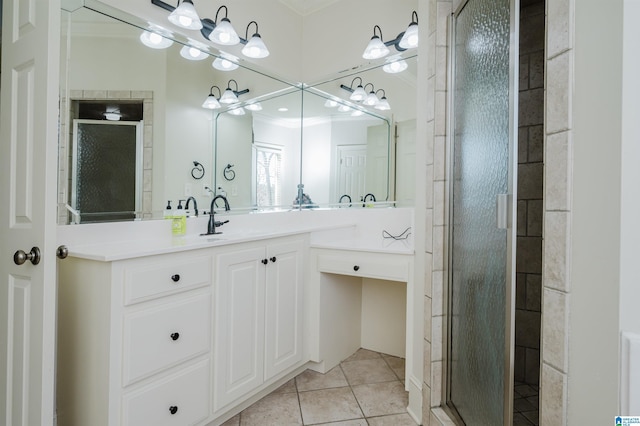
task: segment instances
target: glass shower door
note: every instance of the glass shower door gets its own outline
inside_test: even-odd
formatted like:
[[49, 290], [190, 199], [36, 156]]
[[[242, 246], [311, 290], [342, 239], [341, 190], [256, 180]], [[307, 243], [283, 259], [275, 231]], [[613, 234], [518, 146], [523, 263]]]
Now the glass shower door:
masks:
[[450, 268], [450, 318], [448, 403], [467, 425], [510, 425], [512, 420], [513, 334], [513, 289], [515, 285], [514, 249], [515, 225], [513, 201], [515, 197], [514, 153], [517, 89], [514, 91], [517, 60], [517, 9], [511, 0], [470, 0], [453, 15], [452, 86], [452, 134]]

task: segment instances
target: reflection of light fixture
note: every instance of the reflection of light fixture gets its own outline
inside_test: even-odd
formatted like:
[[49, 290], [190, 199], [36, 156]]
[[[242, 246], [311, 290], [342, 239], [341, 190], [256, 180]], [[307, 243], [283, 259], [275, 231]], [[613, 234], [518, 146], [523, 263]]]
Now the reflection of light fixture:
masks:
[[213, 88], [219, 89], [218, 90], [219, 94], [218, 96], [220, 97], [220, 88], [215, 85], [211, 87], [210, 92], [206, 99], [205, 100], [202, 105], [203, 108], [212, 109], [217, 109], [221, 108], [221, 105], [218, 100], [213, 93]]
[[208, 58], [207, 50], [208, 52], [207, 46], [202, 43], [189, 39], [189, 44], [182, 47], [180, 51], [180, 55], [184, 58], [190, 60], [202, 60]]
[[[256, 21], [251, 21], [247, 26], [245, 37], [246, 40], [248, 40], [246, 46], [242, 49], [242, 53], [246, 56], [252, 58], [264, 58], [269, 56], [269, 51], [263, 41], [258, 31], [258, 25]], [[256, 25], [256, 31], [249, 40], [248, 36], [248, 30], [252, 23]]]
[[379, 101], [379, 100], [375, 92], [375, 89], [372, 83], [368, 83], [365, 87], [366, 87], [371, 84], [372, 88], [371, 90], [367, 96], [363, 101], [363, 105], [372, 106], [376, 105]]
[[192, 0], [183, 0], [181, 4], [175, 9], [171, 13], [168, 18], [171, 23], [182, 28], [194, 30], [200, 30], [203, 26], [193, 4]]
[[119, 108], [111, 106], [106, 106], [106, 110], [103, 114], [106, 120], [111, 121], [118, 121], [120, 120], [122, 115], [121, 114]]
[[418, 47], [419, 38], [418, 31], [418, 19], [417, 12], [413, 10], [412, 15], [412, 21], [407, 29], [404, 33], [399, 43], [398, 43], [401, 48], [405, 49], [414, 48]]
[[398, 56], [391, 57], [387, 59], [385, 64], [382, 69], [388, 73], [398, 73], [403, 71], [407, 69], [408, 65], [406, 61], [398, 55]]
[[[249, 89], [245, 89], [241, 91], [238, 90], [238, 84], [234, 79], [229, 80], [227, 88], [219, 100], [220, 103], [225, 104], [231, 104], [235, 103], [239, 101], [237, 96], [241, 94], [249, 93]], [[235, 91], [230, 88], [231, 82], [235, 83], [236, 88]]]
[[236, 69], [240, 66], [239, 65], [231, 60], [224, 57], [218, 57], [213, 61], [212, 66], [215, 68], [221, 71], [231, 71]]
[[[383, 43], [382, 38], [382, 33], [380, 28], [377, 24], [374, 27], [374, 34], [367, 46], [362, 56], [365, 59], [376, 59], [381, 58], [387, 55], [389, 51], [388, 47]], [[376, 27], [377, 28], [381, 36], [376, 35]]]
[[278, 111], [281, 112], [285, 112], [289, 111], [289, 109], [285, 107], [282, 107], [278, 108]]
[[[340, 86], [346, 89], [345, 90], [351, 91], [350, 99], [356, 102], [359, 102], [365, 99], [366, 95], [366, 93], [362, 85], [362, 79], [359, 77], [355, 77], [352, 81], [348, 89], [346, 87]], [[353, 90], [353, 85], [356, 79], [358, 79], [359, 83], [355, 90], [354, 88]]]
[[356, 108], [351, 114], [351, 116], [356, 117], [364, 115], [364, 112], [361, 110], [357, 110]]
[[386, 97], [386, 93], [383, 89], [379, 89], [376, 93], [376, 94], [380, 91], [384, 92], [382, 96], [374, 106], [375, 109], [383, 111], [386, 111], [391, 109], [390, 105]]
[[[239, 37], [227, 17], [228, 10], [226, 6], [224, 5], [218, 8], [214, 21], [215, 27], [209, 35], [210, 40], [218, 44], [231, 46], [239, 43], [240, 41]], [[225, 10], [225, 16], [218, 23], [218, 14], [223, 7]]]
[[343, 112], [348, 112], [352, 110], [352, 108], [346, 105], [343, 104], [338, 107], [338, 111]]
[[232, 109], [228, 111], [229, 113], [229, 114], [238, 116], [242, 115], [246, 115], [245, 114], [244, 108], [240, 107], [238, 108]]
[[327, 99], [324, 104], [325, 107], [332, 108], [336, 107], [338, 105], [337, 101], [331, 99]]
[[255, 102], [246, 105], [245, 108], [246, 109], [250, 111], [258, 111], [262, 110], [262, 107], [260, 103], [259, 102]]
[[165, 37], [164, 34], [169, 35], [167, 31], [160, 27], [152, 25], [149, 30], [145, 30], [140, 36], [141, 42], [148, 47], [156, 49], [164, 49], [170, 47], [174, 42], [170, 39]]

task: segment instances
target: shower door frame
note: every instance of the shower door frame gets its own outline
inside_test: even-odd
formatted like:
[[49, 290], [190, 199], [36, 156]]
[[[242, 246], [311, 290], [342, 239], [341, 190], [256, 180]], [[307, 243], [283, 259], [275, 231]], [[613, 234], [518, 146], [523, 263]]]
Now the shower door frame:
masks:
[[[509, 48], [509, 133], [508, 189], [506, 263], [506, 278], [505, 341], [503, 413], [504, 426], [512, 426], [513, 416], [515, 331], [516, 243], [517, 235], [517, 181], [518, 159], [517, 155], [518, 133], [519, 67], [519, 24], [520, 16], [519, 0], [509, 0], [510, 15]], [[452, 307], [452, 282], [453, 260], [453, 210], [452, 206], [454, 185], [453, 175], [454, 171], [454, 158], [453, 154], [455, 133], [454, 99], [455, 91], [456, 18], [471, 0], [463, 0], [449, 17], [449, 36], [447, 102], [447, 132], [446, 155], [448, 159], [446, 178], [448, 182], [446, 207], [449, 225], [445, 251], [447, 255], [447, 289], [444, 293], [447, 310], [447, 324], [444, 330], [443, 360], [444, 364], [442, 383], [446, 411], [460, 424], [465, 424], [451, 400], [450, 371], [451, 367], [452, 323], [451, 319]]]

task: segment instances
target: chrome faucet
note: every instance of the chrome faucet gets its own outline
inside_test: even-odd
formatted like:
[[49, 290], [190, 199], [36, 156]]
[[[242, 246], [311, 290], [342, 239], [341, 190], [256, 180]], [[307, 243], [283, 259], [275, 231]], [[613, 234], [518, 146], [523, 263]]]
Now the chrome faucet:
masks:
[[230, 207], [228, 201], [226, 197], [222, 195], [217, 195], [212, 199], [211, 204], [211, 209], [210, 209], [208, 225], [206, 234], [201, 234], [204, 235], [219, 234], [222, 232], [216, 231], [216, 227], [222, 226], [224, 224], [228, 222], [228, 220], [224, 221], [215, 221], [215, 214], [214, 210], [215, 206], [215, 202], [219, 199], [223, 199], [225, 211], [229, 211]]
[[196, 199], [192, 196], [189, 196], [185, 204], [185, 210], [188, 210], [190, 201], [193, 201], [194, 210], [196, 218], [198, 215], [198, 210], [197, 203]]
[[370, 197], [371, 199], [371, 201], [376, 202], [376, 199], [374, 195], [375, 194], [369, 193], [362, 198], [363, 204], [364, 202], [363, 207], [367, 206], [366, 205], [367, 197]]

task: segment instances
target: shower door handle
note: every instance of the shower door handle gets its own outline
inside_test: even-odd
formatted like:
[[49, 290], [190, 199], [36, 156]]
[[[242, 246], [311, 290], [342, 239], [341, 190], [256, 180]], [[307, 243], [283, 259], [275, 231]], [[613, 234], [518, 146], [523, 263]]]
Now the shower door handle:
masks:
[[509, 229], [509, 222], [510, 200], [511, 198], [510, 194], [497, 194], [497, 229]]

